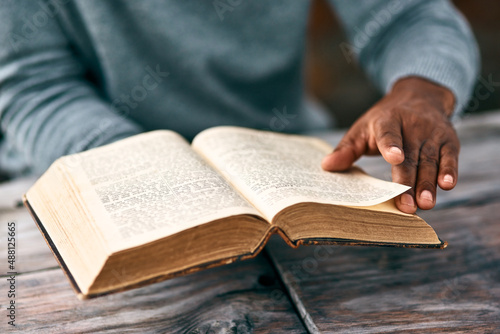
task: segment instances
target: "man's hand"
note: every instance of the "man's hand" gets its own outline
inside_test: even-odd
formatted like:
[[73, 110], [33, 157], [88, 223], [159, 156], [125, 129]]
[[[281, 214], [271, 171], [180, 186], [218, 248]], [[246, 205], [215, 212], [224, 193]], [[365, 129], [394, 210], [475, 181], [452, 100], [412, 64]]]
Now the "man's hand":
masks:
[[322, 168], [329, 171], [342, 171], [347, 169], [363, 154], [372, 155], [381, 154], [387, 162], [392, 165], [392, 181], [413, 187], [396, 199], [396, 205], [403, 212], [414, 213], [418, 207], [422, 209], [432, 209], [435, 204], [437, 183], [443, 190], [450, 190], [456, 186], [459, 149], [459, 141], [453, 127], [448, 118], [452, 114], [454, 105], [454, 95], [448, 89], [418, 77], [408, 77], [398, 81], [390, 92], [355, 122], [332, 153], [323, 158]]

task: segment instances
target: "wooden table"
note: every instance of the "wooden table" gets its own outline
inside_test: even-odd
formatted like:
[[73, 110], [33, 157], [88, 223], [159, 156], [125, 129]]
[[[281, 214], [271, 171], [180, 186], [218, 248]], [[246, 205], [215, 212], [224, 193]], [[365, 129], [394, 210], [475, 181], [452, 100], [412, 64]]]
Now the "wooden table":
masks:
[[[459, 184], [453, 192], [440, 192], [436, 209], [419, 214], [436, 229], [441, 238], [449, 242], [449, 248], [442, 250], [326, 246], [303, 247], [295, 250], [287, 247], [281, 239], [273, 237], [263, 253], [254, 259], [204, 271], [134, 290], [87, 301], [78, 300], [26, 210], [13, 205], [33, 180], [23, 180], [0, 186], [0, 290], [1, 314], [0, 332], [45, 333], [158, 333], [305, 333], [309, 332], [372, 333], [404, 332], [409, 333], [500, 333], [500, 111], [467, 118], [457, 125], [462, 144]], [[15, 220], [17, 229], [16, 328], [7, 325], [7, 246], [7, 224]], [[360, 163], [369, 173], [385, 179], [390, 179], [389, 167], [380, 158], [363, 158]], [[323, 136], [334, 143], [340, 138], [341, 133], [331, 133]]]

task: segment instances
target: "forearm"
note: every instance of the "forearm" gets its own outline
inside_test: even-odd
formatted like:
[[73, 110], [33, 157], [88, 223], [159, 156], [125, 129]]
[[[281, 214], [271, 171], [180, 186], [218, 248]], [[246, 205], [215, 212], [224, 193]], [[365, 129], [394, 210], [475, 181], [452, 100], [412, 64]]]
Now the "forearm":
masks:
[[[22, 17], [30, 17], [29, 3], [10, 3], [1, 9], [3, 20], [0, 24], [1, 44], [5, 46], [0, 52], [0, 125], [3, 138], [0, 148], [0, 153], [4, 158], [11, 151], [22, 155], [27, 164], [37, 173], [41, 173], [56, 159], [60, 156], [85, 150], [124, 137], [140, 132], [140, 128], [134, 123], [119, 115], [108, 102], [98, 95], [94, 87], [85, 78], [85, 69], [68, 44], [54, 20], [49, 21], [37, 37], [14, 45], [9, 44], [10, 38], [23, 32], [15, 30], [22, 26]], [[38, 8], [31, 3], [31, 7]]]
[[[76, 75], [70, 75], [68, 70], [60, 70], [60, 64], [36, 65], [38, 74], [34, 76], [28, 76], [22, 71], [29, 71], [26, 66], [19, 68], [19, 72], [9, 76], [7, 80], [2, 80], [1, 123], [4, 133], [4, 140], [17, 147], [27, 159], [35, 172], [39, 173], [43, 171], [56, 159], [60, 156], [85, 150], [112, 141], [116, 138], [134, 134], [140, 131], [138, 126], [114, 112], [109, 104], [102, 100], [87, 83]], [[0, 77], [4, 77], [5, 67], [0, 72]]]

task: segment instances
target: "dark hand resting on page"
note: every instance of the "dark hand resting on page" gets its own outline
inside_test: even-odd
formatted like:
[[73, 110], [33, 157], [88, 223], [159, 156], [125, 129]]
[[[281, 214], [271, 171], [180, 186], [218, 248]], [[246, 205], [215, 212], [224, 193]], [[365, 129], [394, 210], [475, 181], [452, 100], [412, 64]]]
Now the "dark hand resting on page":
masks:
[[446, 191], [455, 187], [457, 180], [458, 157], [460, 146], [456, 133], [449, 119], [454, 107], [454, 95], [448, 89], [418, 77], [409, 77], [397, 81], [389, 93], [355, 122], [332, 153], [326, 156], [322, 163], [323, 169], [330, 171], [342, 171], [348, 169], [360, 156], [382, 154], [385, 160], [392, 165], [392, 181], [413, 187], [396, 199], [396, 205], [403, 212], [414, 213], [418, 207], [422, 209], [431, 209], [435, 206], [437, 184]]

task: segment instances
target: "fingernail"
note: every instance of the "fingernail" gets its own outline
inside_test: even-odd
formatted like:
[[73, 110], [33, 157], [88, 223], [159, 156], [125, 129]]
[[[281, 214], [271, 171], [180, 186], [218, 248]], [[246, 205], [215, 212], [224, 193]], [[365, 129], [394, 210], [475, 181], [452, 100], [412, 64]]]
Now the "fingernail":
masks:
[[445, 175], [443, 179], [444, 183], [453, 184], [453, 180], [454, 181], [452, 176], [448, 174], [446, 175]]
[[401, 149], [400, 149], [397, 147], [391, 147], [389, 150], [390, 153], [395, 154], [401, 155], [402, 153]]
[[403, 194], [401, 198], [401, 204], [409, 206], [414, 207], [414, 203], [413, 198], [411, 195], [407, 194]]
[[427, 190], [426, 190], [422, 191], [422, 192], [420, 196], [421, 199], [431, 202], [433, 201], [433, 197], [431, 192]]

